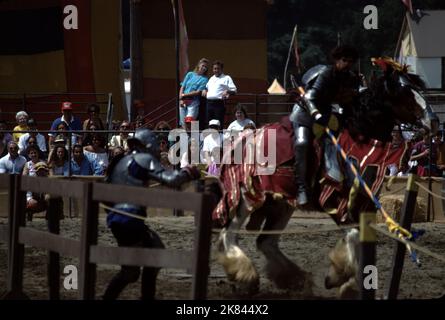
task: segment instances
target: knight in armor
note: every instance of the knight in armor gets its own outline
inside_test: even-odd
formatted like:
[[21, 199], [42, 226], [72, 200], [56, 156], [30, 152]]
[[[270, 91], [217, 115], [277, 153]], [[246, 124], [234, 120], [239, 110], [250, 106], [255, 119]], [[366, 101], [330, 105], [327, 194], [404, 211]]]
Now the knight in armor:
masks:
[[[186, 167], [179, 171], [173, 171], [164, 169], [159, 160], [160, 153], [156, 134], [148, 129], [138, 129], [133, 137], [128, 138], [129, 147], [131, 151], [127, 154], [122, 154], [114, 158], [109, 168], [106, 181], [113, 184], [146, 187], [151, 180], [159, 182], [164, 185], [174, 188], [180, 187], [184, 183], [199, 178], [199, 171], [194, 167]], [[115, 211], [108, 210], [107, 224], [116, 239], [119, 246], [132, 247], [165, 248], [158, 234], [147, 226], [142, 219], [138, 219], [121, 214], [116, 211], [122, 211], [146, 218], [146, 208], [129, 203], [114, 204]], [[120, 272], [113, 277], [103, 296], [104, 301], [117, 299], [122, 290], [130, 283], [137, 281], [140, 274], [140, 266], [122, 266]], [[155, 299], [156, 279], [160, 268], [144, 267], [142, 274], [141, 300]]]
[[[295, 105], [290, 118], [293, 124], [295, 140], [294, 144], [296, 180], [298, 193], [297, 200], [299, 205], [304, 205], [308, 203], [309, 184], [306, 177], [308, 152], [314, 138], [313, 127], [323, 128], [328, 126], [335, 131], [339, 129], [339, 121], [344, 124], [351, 113], [359, 91], [360, 79], [351, 69], [359, 57], [355, 48], [347, 45], [335, 47], [331, 54], [334, 63], [329, 66], [319, 65], [311, 69], [303, 75], [302, 80], [305, 87], [304, 103]], [[335, 148], [326, 138], [322, 143], [325, 169], [328, 177], [339, 182], [343, 179], [336, 160]], [[336, 116], [332, 117], [335, 112]]]

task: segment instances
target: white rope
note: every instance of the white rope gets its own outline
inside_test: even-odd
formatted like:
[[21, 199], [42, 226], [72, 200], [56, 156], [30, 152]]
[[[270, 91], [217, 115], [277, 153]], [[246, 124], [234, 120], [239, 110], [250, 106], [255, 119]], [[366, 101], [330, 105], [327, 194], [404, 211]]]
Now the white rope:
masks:
[[411, 241], [400, 238], [384, 229], [381, 228], [374, 224], [369, 224], [369, 227], [378, 232], [394, 240], [398, 241], [402, 243], [406, 246], [410, 246], [415, 249], [427, 255], [443, 262], [445, 262], [445, 257], [436, 253], [433, 252], [426, 248], [420, 246]]
[[[255, 235], [266, 234], [270, 235], [289, 234], [311, 234], [328, 232], [335, 231], [340, 231], [358, 227], [358, 224], [355, 224], [344, 227], [327, 228], [318, 230], [282, 230], [260, 231], [241, 230], [233, 231], [227, 230], [227, 232], [236, 233], [236, 234]], [[400, 238], [393, 234], [381, 228], [374, 224], [370, 224], [369, 227], [382, 234], [392, 239], [400, 242], [404, 244], [409, 248], [409, 246], [427, 255], [443, 262], [445, 262], [445, 257], [433, 252], [426, 248], [420, 246], [410, 241]], [[145, 221], [149, 219], [148, 218], [133, 214], [114, 208], [107, 206], [103, 204], [99, 204], [102, 208], [130, 217]], [[223, 229], [212, 229], [212, 232], [217, 233], [221, 232]], [[164, 222], [160, 223], [155, 221], [151, 221], [162, 225], [166, 225]], [[176, 229], [186, 230], [184, 228], [177, 228], [177, 225], [175, 225]]]
[[[282, 230], [260, 230], [256, 231], [246, 230], [225, 230], [230, 233], [249, 235], [259, 235], [263, 234], [268, 235], [293, 234], [311, 234], [335, 231], [340, 231], [358, 227], [358, 224], [354, 224], [343, 227], [336, 226], [335, 228], [328, 228], [316, 230], [300, 230], [296, 229]], [[163, 222], [155, 221], [151, 220], [147, 217], [142, 217], [142, 216], [130, 213], [114, 208], [108, 206], [100, 203], [100, 207], [113, 212], [126, 216], [148, 222], [150, 220], [150, 223], [155, 223], [161, 225], [172, 227], [173, 229], [180, 230], [192, 230], [195, 228], [188, 228], [180, 226], [176, 224], [171, 224]], [[219, 233], [224, 229], [219, 229], [213, 228], [212, 231], [214, 233]]]
[[145, 217], [124, 211], [111, 207], [105, 205], [101, 203], [99, 206], [107, 210], [129, 217], [144, 221], [150, 222], [150, 224], [157, 224], [161, 225], [166, 226], [174, 230], [180, 230], [178, 231], [187, 230], [192, 231], [195, 229], [193, 228], [185, 228], [176, 224], [156, 221], [152, 219], [149, 219], [149, 217]]
[[434, 193], [427, 188], [421, 184], [417, 182], [416, 183], [417, 185], [426, 192], [428, 193], [434, 197], [444, 200], [445, 200], [445, 197], [439, 195], [435, 193]]
[[[348, 230], [354, 228], [356, 228], [360, 225], [356, 224], [345, 226], [343, 227], [327, 228], [316, 230], [301, 230], [297, 229], [273, 230], [236, 230], [224, 230], [228, 233], [240, 234], [249, 235], [263, 235], [261, 234], [270, 235], [293, 234], [312, 234], [328, 232], [335, 231], [339, 231]], [[224, 229], [212, 229], [212, 232], [217, 233], [221, 232]]]
[[139, 215], [134, 214], [127, 212], [111, 207], [108, 206], [101, 203], [99, 206], [102, 208], [106, 209], [125, 216], [137, 219], [144, 221], [148, 221], [148, 219], [147, 217], [143, 217]]
[[389, 191], [384, 193], [380, 195], [380, 197], [388, 195], [391, 195], [399, 193], [401, 191], [406, 189], [406, 186], [404, 186], [400, 188], [395, 190], [392, 190], [387, 187], [385, 187], [387, 191], [388, 189]]

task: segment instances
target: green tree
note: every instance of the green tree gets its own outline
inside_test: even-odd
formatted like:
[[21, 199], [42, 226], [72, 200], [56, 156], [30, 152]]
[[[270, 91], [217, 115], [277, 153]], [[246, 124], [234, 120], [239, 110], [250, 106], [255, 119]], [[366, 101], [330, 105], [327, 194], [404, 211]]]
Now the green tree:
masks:
[[[277, 0], [269, 7], [268, 18], [268, 68], [269, 82], [276, 78], [283, 82], [283, 73], [291, 39], [294, 26], [298, 23], [298, 44], [303, 72], [315, 65], [323, 63], [329, 63], [329, 53], [337, 44], [337, 35], [340, 34], [342, 43], [352, 44], [358, 49], [361, 58], [358, 67], [363, 74], [369, 75], [372, 67], [370, 61], [371, 57], [384, 55], [393, 56], [401, 28], [403, 19], [406, 13], [406, 8], [400, 0]], [[371, 4], [376, 6], [378, 10], [378, 30], [366, 30], [363, 26], [363, 21], [366, 16], [363, 12], [364, 7]], [[413, 0], [413, 9], [434, 10], [445, 9], [445, 0]], [[296, 72], [294, 55], [290, 60], [289, 72]]]

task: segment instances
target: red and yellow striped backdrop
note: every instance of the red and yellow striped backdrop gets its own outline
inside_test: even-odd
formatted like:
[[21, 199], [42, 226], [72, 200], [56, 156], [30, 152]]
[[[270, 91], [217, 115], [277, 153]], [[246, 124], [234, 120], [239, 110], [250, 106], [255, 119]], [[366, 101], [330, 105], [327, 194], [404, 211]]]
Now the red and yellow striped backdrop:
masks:
[[[122, 107], [123, 86], [120, 82], [120, 72], [121, 54], [120, 45], [121, 23], [120, 0], [15, 0], [2, 2], [0, 6], [0, 14], [8, 14], [12, 12], [17, 15], [34, 16], [39, 25], [49, 24], [50, 30], [56, 30], [53, 35], [38, 35], [50, 45], [56, 40], [49, 37], [57, 37], [60, 32], [63, 38], [60, 48], [55, 49], [49, 46], [46, 51], [43, 44], [39, 52], [28, 52], [30, 44], [24, 43], [20, 44], [21, 49], [12, 54], [0, 54], [0, 87], [2, 92], [112, 92], [115, 105], [115, 116], [121, 118], [125, 113]], [[63, 8], [67, 5], [75, 5], [78, 10], [78, 22], [79, 28], [75, 30], [64, 30], [63, 25]], [[27, 25], [25, 20], [19, 25], [15, 25], [22, 30], [15, 33], [23, 35], [22, 41], [31, 41], [27, 37], [33, 33], [33, 25]], [[51, 19], [43, 21], [48, 15]], [[28, 35], [25, 30], [30, 30]], [[8, 42], [3, 44], [8, 47]], [[22, 54], [23, 48], [27, 49]]]

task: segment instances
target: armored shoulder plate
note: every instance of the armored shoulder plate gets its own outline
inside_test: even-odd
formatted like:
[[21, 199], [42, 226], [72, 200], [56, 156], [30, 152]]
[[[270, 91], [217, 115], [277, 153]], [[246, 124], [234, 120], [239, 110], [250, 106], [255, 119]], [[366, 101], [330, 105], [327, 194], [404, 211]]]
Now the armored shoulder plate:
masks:
[[302, 79], [302, 81], [305, 87], [306, 87], [312, 83], [322, 72], [328, 68], [328, 66], [326, 65], [317, 65], [308, 70], [303, 76]]
[[155, 164], [153, 161], [153, 157], [151, 154], [147, 153], [135, 153], [133, 157], [136, 163], [141, 167], [148, 170], [149, 171], [153, 171], [157, 168], [155, 168]]
[[[139, 158], [137, 152], [132, 154], [126, 155], [117, 160], [113, 165], [109, 171], [109, 175], [107, 178], [107, 182], [114, 184], [120, 184], [138, 186], [142, 186], [144, 182], [143, 179], [130, 175], [129, 168], [132, 162], [137, 160], [134, 158]], [[141, 158], [141, 164], [143, 162]], [[149, 163], [152, 161], [148, 162]]]

